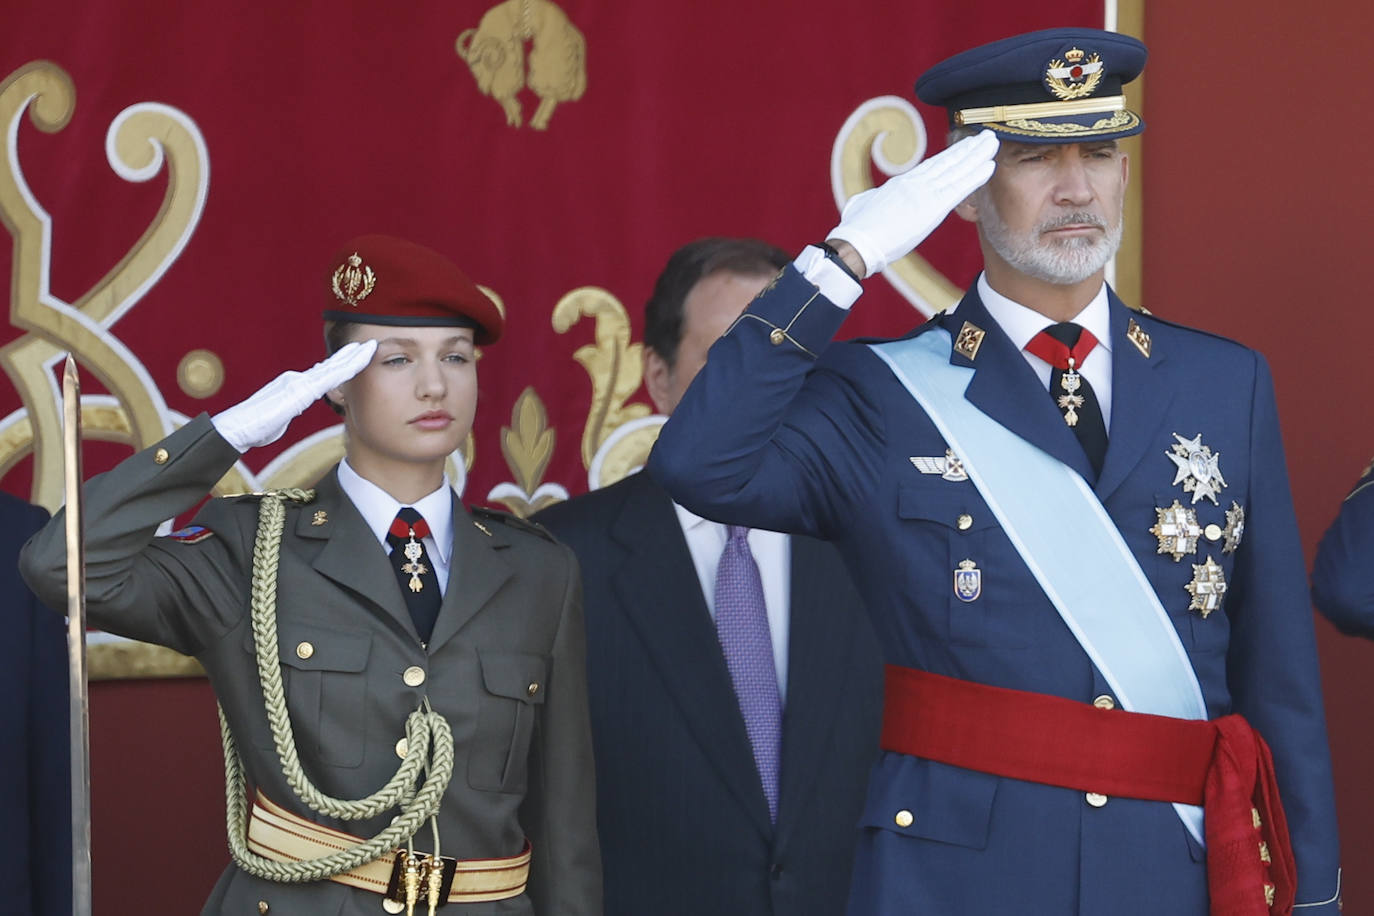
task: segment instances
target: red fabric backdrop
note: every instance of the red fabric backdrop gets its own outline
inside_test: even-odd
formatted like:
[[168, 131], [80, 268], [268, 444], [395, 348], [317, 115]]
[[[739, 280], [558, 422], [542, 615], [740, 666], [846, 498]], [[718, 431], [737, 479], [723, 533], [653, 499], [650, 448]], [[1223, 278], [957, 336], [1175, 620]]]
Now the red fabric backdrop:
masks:
[[[864, 101], [884, 94], [908, 98], [915, 75], [951, 51], [1017, 32], [1054, 24], [1101, 25], [1102, 0], [1064, 0], [1052, 9], [1008, 2], [833, 5], [705, 0], [682, 6], [531, 0], [390, 3], [170, 4], [145, 0], [6, 4], [0, 80], [32, 61], [50, 60], [69, 73], [77, 100], [68, 125], [50, 134], [25, 117], [15, 123], [7, 156], [52, 220], [45, 275], [56, 298], [70, 304], [84, 296], [133, 248], [164, 205], [167, 169], [138, 184], [117, 176], [105, 160], [105, 130], [126, 106], [157, 101], [185, 113], [203, 137], [209, 174], [202, 216], [178, 257], [110, 330], [142, 365], [169, 409], [185, 416], [233, 405], [283, 369], [305, 366], [320, 356], [319, 318], [328, 255], [347, 237], [372, 230], [400, 234], [443, 250], [504, 300], [509, 316], [508, 338], [483, 354], [475, 458], [465, 495], [473, 503], [515, 476], [501, 442], [519, 395], [533, 385], [555, 437], [542, 479], [578, 493], [588, 485], [581, 439], [592, 403], [592, 380], [573, 354], [594, 340], [590, 319], [561, 335], [550, 324], [555, 302], [577, 286], [602, 286], [624, 305], [636, 340], [643, 300], [668, 253], [687, 240], [707, 234], [757, 235], [794, 250], [834, 225], [836, 211], [830, 180], [832, 144], [849, 114]], [[220, 768], [210, 697], [203, 681], [98, 683], [93, 698], [96, 913], [195, 911], [224, 862]], [[480, 51], [482, 36], [531, 27], [517, 54], [528, 61], [531, 82], [575, 95], [578, 68], [568, 66], [569, 35], [558, 10], [585, 39], [585, 93], [558, 105], [544, 130], [529, 126], [539, 100], [529, 87], [519, 93], [523, 124], [515, 127], [457, 52], [455, 42]], [[898, 333], [921, 318], [891, 286], [875, 280], [845, 334]], [[951, 220], [922, 251], [959, 287], [971, 280], [978, 260], [969, 228]], [[223, 388], [200, 399], [178, 385], [177, 363], [194, 348], [212, 351], [224, 362]], [[249, 454], [251, 472], [336, 418], [316, 406], [275, 446]], [[29, 497], [34, 463], [23, 458], [4, 474], [0, 487]], [[491, 52], [475, 68], [502, 90], [516, 64]], [[91, 443], [87, 471], [102, 470], [130, 451], [123, 444]], [[0, 376], [0, 418], [24, 406], [13, 379]], [[932, 148], [942, 146], [943, 115], [921, 107]], [[11, 275], [11, 250], [0, 244], [0, 276]], [[25, 333], [11, 325], [0, 341], [13, 344]], [[87, 392], [102, 390], [89, 370]]]
[[[319, 321], [327, 259], [344, 239], [369, 230], [401, 234], [447, 252], [508, 304], [509, 337], [483, 355], [475, 463], [466, 498], [481, 503], [495, 484], [512, 479], [498, 441], [520, 391], [533, 384], [558, 439], [546, 477], [575, 493], [587, 488], [578, 446], [590, 399], [589, 379], [571, 355], [591, 338], [590, 321], [561, 336], [550, 325], [552, 307], [563, 294], [586, 283], [606, 288], [626, 306], [637, 337], [641, 304], [666, 256], [676, 245], [705, 234], [755, 234], [794, 250], [834, 225], [836, 210], [828, 182], [830, 148], [847, 115], [866, 98], [887, 94], [909, 97], [913, 76], [955, 48], [1052, 22], [1045, 10], [1016, 4], [914, 4], [886, 10], [704, 0], [682, 7], [566, 0], [561, 9], [586, 39], [586, 92], [557, 107], [545, 131], [527, 126], [538, 100], [528, 88], [520, 94], [526, 125], [511, 128], [496, 100], [483, 95], [454, 41], [481, 22], [489, 1], [331, 4], [217, 4], [169, 5], [149, 0], [90, 5], [30, 4], [7, 12], [0, 77], [38, 58], [53, 61], [70, 73], [78, 101], [67, 128], [47, 135], [26, 120], [17, 128], [18, 162], [36, 197], [52, 216], [51, 287], [67, 303], [81, 297], [135, 244], [162, 204], [166, 172], [141, 185], [122, 180], [104, 160], [106, 126], [126, 106], [153, 100], [178, 108], [198, 124], [208, 151], [209, 183], [203, 219], [160, 281], [112, 329], [146, 367], [172, 409], [188, 415], [234, 404], [281, 370], [310, 364], [321, 352]], [[880, 282], [846, 333], [900, 332], [920, 317], [890, 288]], [[195, 347], [211, 350], [225, 363], [224, 387], [207, 399], [190, 398], [175, 383], [178, 360]], [[960, 286], [978, 266], [967, 227], [950, 223], [927, 252]], [[336, 419], [315, 407], [276, 445], [247, 456], [254, 471], [294, 441]], [[1053, 22], [1100, 24], [1101, 2], [1080, 0], [1055, 7]], [[542, 23], [547, 0], [510, 0], [500, 6], [517, 17], [523, 1]], [[943, 116], [923, 108], [935, 149], [942, 145]], [[4, 479], [5, 488], [24, 494], [28, 479], [19, 467]], [[0, 383], [0, 405], [21, 406], [8, 381]], [[554, 67], [530, 52], [531, 81]], [[556, 30], [535, 36], [529, 47], [557, 42]], [[94, 471], [123, 453], [88, 458]]]

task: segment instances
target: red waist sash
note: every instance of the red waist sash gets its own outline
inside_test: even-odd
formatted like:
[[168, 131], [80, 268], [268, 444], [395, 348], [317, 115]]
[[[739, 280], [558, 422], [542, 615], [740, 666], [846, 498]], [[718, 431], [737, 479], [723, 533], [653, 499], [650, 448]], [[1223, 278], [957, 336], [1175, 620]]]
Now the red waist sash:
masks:
[[1204, 806], [1211, 916], [1290, 915], [1295, 898], [1296, 870], [1269, 749], [1261, 736], [1239, 714], [1205, 722], [1099, 708], [1065, 698], [995, 687], [891, 665], [886, 667], [886, 694], [881, 745], [884, 749], [999, 776], [1107, 795]]

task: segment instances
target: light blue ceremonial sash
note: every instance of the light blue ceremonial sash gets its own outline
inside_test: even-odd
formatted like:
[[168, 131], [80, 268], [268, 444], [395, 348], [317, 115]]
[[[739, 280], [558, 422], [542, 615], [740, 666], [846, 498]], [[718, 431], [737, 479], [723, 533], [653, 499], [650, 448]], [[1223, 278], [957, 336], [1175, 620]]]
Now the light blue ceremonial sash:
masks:
[[[962, 465], [1042, 589], [1126, 710], [1184, 719], [1207, 719], [1206, 709], [1198, 680], [1176, 631], [1149, 582], [1096, 495], [1077, 472], [994, 421], [963, 397], [975, 370], [950, 364], [951, 337], [943, 328], [935, 328], [914, 338], [870, 345], [922, 407]], [[1202, 808], [1175, 803], [1180, 818], [1198, 843], [1204, 843]], [[1073, 531], [1073, 550], [1065, 549], [1063, 532]]]

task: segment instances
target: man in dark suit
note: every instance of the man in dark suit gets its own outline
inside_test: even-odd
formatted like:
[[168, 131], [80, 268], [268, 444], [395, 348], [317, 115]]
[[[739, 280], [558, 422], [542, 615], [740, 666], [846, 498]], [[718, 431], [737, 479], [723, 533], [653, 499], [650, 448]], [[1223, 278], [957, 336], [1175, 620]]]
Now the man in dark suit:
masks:
[[[638, 473], [608, 487], [545, 510], [536, 518], [575, 550], [582, 566], [588, 637], [588, 675], [598, 786], [598, 812], [608, 916], [709, 914], [803, 916], [842, 913], [868, 769], [876, 755], [881, 698], [880, 654], [862, 608], [835, 549], [819, 541], [762, 531], [739, 532], [756, 561], [767, 616], [762, 663], [768, 685], [777, 676], [781, 732], [761, 736], [755, 709], [746, 666], [723, 627], [731, 600], [724, 592], [730, 539], [725, 527], [693, 515], [675, 504], [646, 474]], [[660, 413], [669, 414], [702, 365], [711, 344], [788, 259], [782, 251], [753, 240], [716, 238], [693, 242], [672, 255], [645, 309], [645, 383]]]
[[19, 552], [25, 540], [46, 522], [47, 512], [0, 492], [0, 593], [3, 597], [4, 657], [0, 665], [0, 773], [5, 774], [8, 801], [0, 807], [0, 898], [8, 911], [45, 916], [71, 913], [71, 842], [68, 674], [63, 620], [44, 609], [20, 578], [17, 567]]
[[[1144, 130], [1121, 90], [1145, 66], [1145, 46], [1125, 34], [1056, 28], [977, 47], [935, 66], [916, 83], [921, 100], [947, 108], [957, 142], [935, 157], [848, 202], [827, 241], [804, 249], [721, 339], [658, 439], [646, 467], [685, 507], [729, 522], [833, 539], [861, 591], [888, 659], [881, 760], [872, 773], [856, 858], [849, 913], [1048, 914], [1335, 914], [1340, 907], [1338, 837], [1315, 641], [1271, 378], [1263, 356], [1236, 343], [1128, 308], [1106, 285], [1106, 268], [1119, 243], [1128, 166], [1118, 140]], [[832, 342], [861, 284], [917, 245], [952, 210], [977, 226], [985, 270], [956, 306], [899, 340]]]

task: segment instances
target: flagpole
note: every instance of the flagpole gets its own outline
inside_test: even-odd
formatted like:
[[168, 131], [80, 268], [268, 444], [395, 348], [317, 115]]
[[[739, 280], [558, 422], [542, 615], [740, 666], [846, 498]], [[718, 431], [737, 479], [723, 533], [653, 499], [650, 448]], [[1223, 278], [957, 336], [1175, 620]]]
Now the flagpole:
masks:
[[87, 668], [84, 546], [83, 527], [80, 383], [75, 360], [68, 354], [63, 373], [63, 418], [65, 525], [67, 552], [67, 604], [70, 716], [72, 861], [72, 895], [74, 916], [90, 916], [92, 910], [90, 772], [89, 753], [89, 702]]

